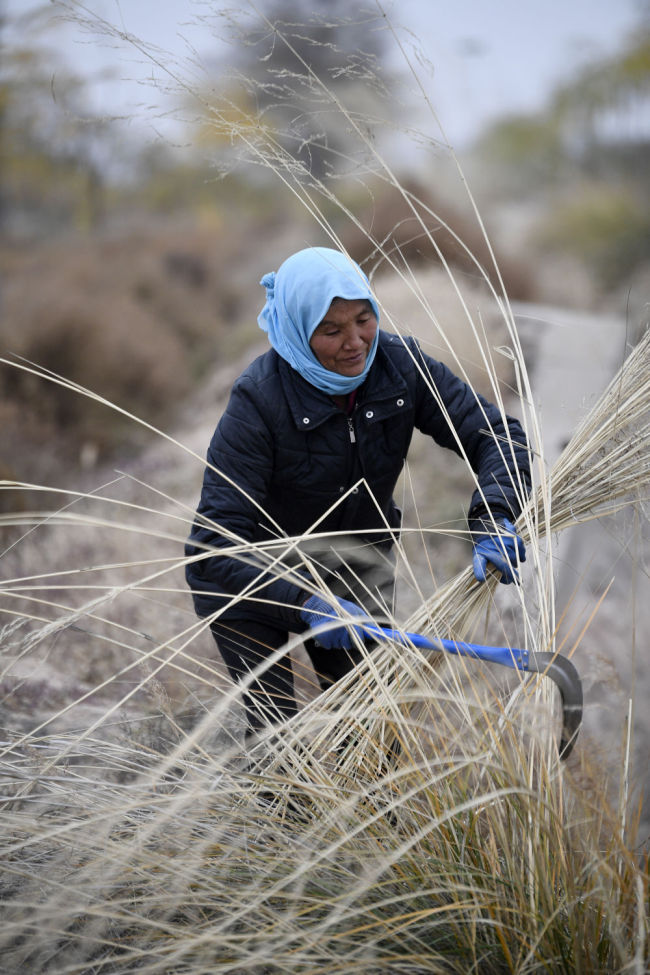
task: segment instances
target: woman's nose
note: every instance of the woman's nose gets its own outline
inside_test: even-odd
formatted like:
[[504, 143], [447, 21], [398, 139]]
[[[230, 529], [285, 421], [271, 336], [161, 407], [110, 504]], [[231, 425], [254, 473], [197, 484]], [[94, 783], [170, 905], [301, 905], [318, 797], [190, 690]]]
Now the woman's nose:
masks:
[[363, 341], [361, 331], [355, 327], [353, 327], [345, 332], [344, 346], [351, 349], [359, 347], [363, 344]]

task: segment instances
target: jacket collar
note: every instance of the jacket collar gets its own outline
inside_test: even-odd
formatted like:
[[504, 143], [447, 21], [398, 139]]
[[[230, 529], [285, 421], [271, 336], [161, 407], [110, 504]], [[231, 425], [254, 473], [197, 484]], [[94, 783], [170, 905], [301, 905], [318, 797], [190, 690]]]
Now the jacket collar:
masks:
[[[278, 357], [280, 377], [292, 417], [298, 429], [314, 429], [331, 416], [341, 412], [330, 396], [308, 382], [282, 358]], [[356, 404], [364, 405], [407, 396], [407, 383], [392, 361], [388, 350], [393, 342], [400, 342], [399, 337], [380, 332], [380, 339], [374, 362], [365, 381], [358, 389]]]

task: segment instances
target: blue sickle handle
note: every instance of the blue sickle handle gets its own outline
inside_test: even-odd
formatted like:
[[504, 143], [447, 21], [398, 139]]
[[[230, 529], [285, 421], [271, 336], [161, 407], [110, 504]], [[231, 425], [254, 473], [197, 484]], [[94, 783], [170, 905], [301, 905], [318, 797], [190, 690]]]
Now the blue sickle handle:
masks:
[[395, 629], [380, 627], [372, 625], [363, 625], [363, 630], [369, 634], [384, 639], [392, 639], [405, 645], [409, 643], [418, 648], [446, 652], [462, 656], [473, 657], [487, 662], [500, 664], [517, 670], [528, 671], [529, 654], [526, 650], [503, 647], [484, 646], [441, 638], [430, 639], [420, 634], [412, 633], [405, 633]]
[[563, 724], [559, 747], [560, 758], [566, 759], [574, 746], [582, 720], [583, 698], [582, 687], [579, 675], [574, 665], [568, 658], [549, 652], [532, 652], [514, 648], [485, 646], [440, 638], [431, 639], [415, 633], [405, 633], [394, 629], [365, 624], [360, 628], [371, 637], [393, 640], [404, 645], [411, 644], [418, 648], [440, 651], [502, 665], [519, 671], [542, 674], [555, 682], [562, 698]]

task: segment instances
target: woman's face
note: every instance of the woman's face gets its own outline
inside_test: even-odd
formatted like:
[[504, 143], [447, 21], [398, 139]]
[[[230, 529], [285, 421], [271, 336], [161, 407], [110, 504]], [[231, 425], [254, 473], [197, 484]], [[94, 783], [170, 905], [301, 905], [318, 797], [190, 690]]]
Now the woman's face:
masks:
[[345, 376], [356, 376], [363, 372], [368, 354], [377, 330], [377, 321], [371, 306], [367, 300], [353, 300], [334, 298], [325, 316], [313, 333], [310, 342], [310, 347], [321, 365], [327, 369]]

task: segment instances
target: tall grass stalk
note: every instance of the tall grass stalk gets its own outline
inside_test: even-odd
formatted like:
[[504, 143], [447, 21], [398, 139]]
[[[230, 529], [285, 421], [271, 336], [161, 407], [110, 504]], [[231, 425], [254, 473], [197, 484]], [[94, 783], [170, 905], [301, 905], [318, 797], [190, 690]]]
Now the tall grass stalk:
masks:
[[[95, 490], [64, 490], [4, 481], [0, 487], [50, 498], [50, 507], [1, 516], [0, 525], [7, 533], [0, 641], [4, 698], [2, 892], [5, 907], [0, 942], [6, 972], [368, 973], [641, 972], [648, 961], [648, 860], [639, 850], [624, 772], [618, 809], [580, 746], [567, 766], [559, 761], [557, 700], [544, 677], [504, 680], [477, 664], [390, 642], [366, 653], [359, 668], [322, 695], [301, 657], [299, 636], [268, 658], [263, 667], [291, 652], [303, 686], [301, 711], [244, 754], [239, 701], [248, 682], [234, 688], [209, 650], [208, 621], [195, 620], [183, 582], [181, 548], [192, 520], [194, 499], [144, 476], [123, 476]], [[398, 628], [457, 638], [472, 637], [487, 623], [509, 641], [513, 622], [526, 649], [557, 649], [551, 538], [570, 526], [631, 505], [642, 515], [650, 481], [648, 333], [548, 471], [528, 374], [507, 297], [477, 260], [476, 267], [508, 337], [511, 389], [500, 380], [500, 355], [451, 264], [437, 251], [472, 337], [469, 355], [457, 349], [413, 269], [359, 221], [330, 177], [314, 178], [265, 118], [233, 117], [230, 105], [208, 100], [171, 65], [137, 41], [138, 48], [203, 104], [213, 125], [302, 204], [320, 234], [341, 245], [330, 207], [368, 236], [369, 245], [414, 293], [435, 340], [443, 340], [451, 365], [468, 378], [467, 359], [479, 361], [502, 412], [513, 403], [525, 417], [535, 467], [535, 489], [517, 524], [529, 549], [525, 583], [503, 603], [494, 577], [479, 587], [468, 568], [437, 587], [412, 559], [409, 543], [464, 535], [462, 527], [405, 526], [398, 548], [399, 575], [419, 598], [408, 614], [368, 600], [368, 609]], [[354, 134], [367, 168], [357, 180], [379, 179], [397, 189], [435, 251], [426, 205], [409, 193], [341, 97], [305, 63], [289, 37], [274, 28], [296, 57], [294, 83], [309, 84]], [[254, 546], [232, 534], [230, 554], [288, 577], [298, 553], [317, 590], [324, 587], [322, 568], [307, 550], [320, 531], [318, 523], [305, 535]], [[204, 460], [178, 439], [146, 425], [159, 438], [163, 463], [195, 482]], [[96, 400], [96, 394], [34, 365], [5, 358], [2, 363]], [[82, 26], [119, 40], [121, 32], [90, 17]], [[384, 322], [399, 331], [399, 309], [383, 306]], [[89, 18], [82, 4], [64, 3], [58, 6]]]

